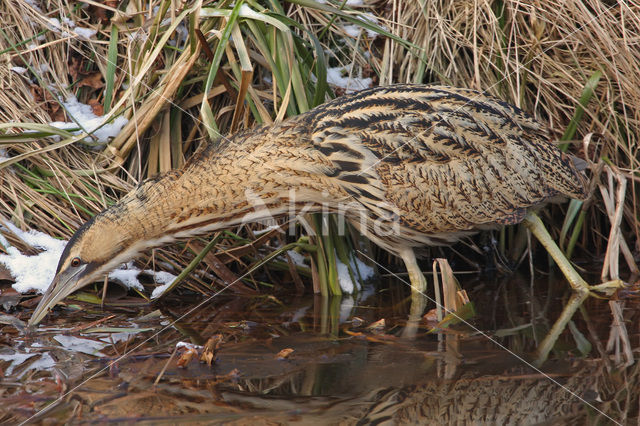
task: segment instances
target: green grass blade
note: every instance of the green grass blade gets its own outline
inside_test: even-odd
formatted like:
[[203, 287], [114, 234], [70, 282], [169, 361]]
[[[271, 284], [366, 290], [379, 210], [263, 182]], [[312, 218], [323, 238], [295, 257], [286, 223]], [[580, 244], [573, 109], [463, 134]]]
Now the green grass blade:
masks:
[[[204, 88], [203, 93], [209, 93], [212, 87], [218, 72], [225, 49], [231, 35], [233, 27], [237, 22], [243, 1], [238, 0], [230, 14], [219, 41], [217, 45]], [[219, 135], [214, 115], [209, 104], [207, 97], [205, 96], [202, 101], [201, 108], [201, 113], [209, 135], [212, 140], [216, 140]]]
[[118, 37], [119, 31], [117, 25], [112, 25], [107, 58], [107, 68], [105, 77], [104, 112], [105, 114], [109, 112], [111, 108], [111, 104], [113, 96], [115, 81], [115, 75], [118, 57]]
[[[561, 138], [564, 141], [572, 140], [574, 137], [579, 123], [582, 118], [584, 111], [593, 95], [602, 76], [602, 72], [598, 70], [588, 79], [584, 87], [574, 114]], [[563, 151], [568, 150], [568, 144], [562, 144], [559, 148]]]
[[569, 205], [560, 234], [559, 245], [561, 249], [564, 249], [564, 242], [567, 234], [574, 220], [580, 211], [583, 204], [581, 200], [572, 199]]

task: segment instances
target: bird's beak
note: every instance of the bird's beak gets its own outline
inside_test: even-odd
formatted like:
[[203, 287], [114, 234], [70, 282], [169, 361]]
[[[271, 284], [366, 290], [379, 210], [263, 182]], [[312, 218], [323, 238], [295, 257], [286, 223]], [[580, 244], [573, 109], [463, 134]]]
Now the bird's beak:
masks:
[[85, 285], [83, 277], [87, 265], [83, 265], [73, 270], [67, 270], [59, 272], [55, 277], [44, 295], [35, 310], [28, 322], [28, 326], [32, 327], [38, 324], [55, 304], [67, 296]]

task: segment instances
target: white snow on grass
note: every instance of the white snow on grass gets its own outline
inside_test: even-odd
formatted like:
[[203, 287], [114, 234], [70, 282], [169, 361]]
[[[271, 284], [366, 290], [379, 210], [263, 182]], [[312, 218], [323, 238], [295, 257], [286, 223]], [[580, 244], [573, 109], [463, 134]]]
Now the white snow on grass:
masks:
[[[356, 38], [359, 36], [361, 31], [366, 31], [367, 35], [369, 39], [374, 39], [378, 36], [377, 32], [367, 28], [352, 24], [342, 26], [344, 30], [350, 37]], [[385, 26], [380, 25], [378, 20], [372, 13], [366, 12], [368, 13], [363, 13], [358, 16], [362, 21], [366, 22], [379, 27], [382, 29], [386, 30]]]
[[59, 19], [55, 18], [51, 17], [53, 18], [49, 18], [49, 22], [50, 26], [51, 29], [58, 30], [61, 28], [61, 24]]
[[78, 37], [89, 40], [89, 39], [97, 34], [97, 30], [92, 29], [90, 28], [78, 27], [74, 21], [66, 17], [62, 17], [62, 21], [54, 17], [49, 18], [49, 23], [48, 27], [52, 30], [59, 33], [64, 37], [71, 37], [75, 36], [62, 28], [66, 28], [72, 30]]
[[150, 270], [146, 270], [145, 272], [150, 273], [154, 276], [155, 283], [162, 283], [163, 285], [157, 287], [152, 291], [151, 299], [157, 298], [164, 294], [164, 293], [168, 288], [172, 282], [176, 279], [176, 276], [170, 273], [162, 271], [154, 272]]
[[255, 236], [259, 236], [271, 231], [275, 229], [281, 229], [280, 225], [276, 224], [272, 225], [270, 225], [265, 227], [265, 228], [257, 230], [254, 230], [253, 233]]
[[48, 352], [41, 353], [40, 358], [29, 365], [20, 376], [20, 377], [31, 370], [41, 371], [39, 370], [49, 370], [53, 368], [56, 364], [56, 363], [53, 359]]
[[62, 22], [70, 27], [75, 27], [75, 22], [67, 17], [62, 17]]
[[176, 344], [176, 348], [178, 349], [182, 348], [193, 349], [197, 350], [203, 348], [203, 346], [193, 344], [189, 342], [188, 342], [181, 341]]
[[327, 80], [328, 84], [345, 89], [346, 93], [351, 93], [371, 87], [373, 82], [372, 78], [365, 78], [354, 76], [350, 76], [352, 67], [352, 65], [342, 67], [327, 68]]
[[[59, 259], [68, 241], [56, 239], [44, 233], [32, 230], [24, 232], [8, 221], [0, 221], [0, 227], [7, 229], [29, 245], [42, 251], [36, 255], [30, 256], [22, 254], [17, 248], [11, 246], [5, 238], [0, 233], [0, 244], [6, 248], [7, 254], [0, 254], [0, 263], [7, 267], [12, 276], [16, 281], [12, 286], [17, 292], [24, 293], [34, 290], [39, 293], [44, 293], [54, 278]], [[133, 288], [143, 292], [144, 289], [138, 278], [139, 274], [143, 272], [153, 277], [154, 281], [165, 285], [155, 288], [152, 294], [152, 298], [158, 297], [164, 290], [177, 277], [171, 273], [147, 269], [143, 271], [137, 268], [130, 263], [109, 273], [109, 278], [120, 283], [128, 288]]]
[[80, 37], [84, 39], [89, 39], [97, 34], [97, 30], [91, 29], [90, 28], [76, 27], [75, 29], [74, 27], [74, 32]]
[[[347, 265], [341, 262], [336, 254], [336, 262], [338, 277], [338, 279], [342, 292], [348, 294], [352, 294], [356, 291], [361, 289], [361, 283], [352, 281]], [[355, 279], [358, 280], [358, 272], [360, 273], [360, 277], [363, 282], [374, 276], [374, 269], [364, 263], [356, 257], [351, 259], [350, 264]]]
[[24, 232], [8, 221], [2, 221], [2, 226], [8, 229], [29, 245], [43, 251], [33, 256], [22, 255], [17, 248], [9, 246], [4, 238], [0, 242], [6, 248], [7, 254], [0, 254], [0, 263], [7, 267], [16, 281], [12, 286], [17, 292], [24, 293], [34, 290], [40, 293], [44, 293], [54, 277], [58, 262], [67, 241], [56, 239], [44, 233], [32, 230]]
[[288, 250], [287, 253], [295, 265], [302, 266], [307, 266], [305, 263], [305, 257], [301, 254], [293, 250]]
[[37, 3], [36, 1], [32, 0], [24, 0], [25, 2], [26, 3], [30, 5], [33, 8], [39, 12], [43, 12], [42, 11], [40, 7]]
[[[90, 106], [79, 102], [75, 96], [70, 96], [63, 104], [68, 114], [70, 114], [77, 123], [81, 125], [83, 129], [97, 138], [97, 142], [101, 144], [106, 144], [112, 138], [118, 135], [128, 121], [126, 117], [118, 116], [109, 123], [103, 125], [104, 121], [104, 117], [95, 115]], [[49, 125], [61, 129], [77, 129], [78, 125], [74, 122], [53, 122]], [[94, 142], [94, 139], [87, 137], [84, 142]], [[73, 134], [78, 134], [82, 131], [75, 130]]]
[[355, 25], [349, 24], [351, 25], [344, 25], [343, 28], [346, 34], [353, 38], [357, 38], [360, 34], [363, 28], [356, 25]]
[[162, 271], [154, 271], [150, 269], [142, 270], [135, 267], [131, 261], [123, 268], [117, 269], [109, 273], [109, 278], [122, 284], [128, 288], [133, 288], [139, 291], [144, 291], [144, 287], [137, 277], [142, 273], [149, 275], [154, 279], [154, 282], [164, 284], [155, 288], [152, 293], [151, 298], [154, 299], [162, 295], [172, 282], [175, 280], [176, 276], [170, 273]]
[[133, 262], [127, 263], [125, 268], [121, 268], [113, 271], [109, 273], [109, 278], [122, 284], [128, 288], [133, 288], [139, 291], [143, 291], [144, 288], [138, 279], [138, 275], [139, 275], [141, 271], [133, 266]]

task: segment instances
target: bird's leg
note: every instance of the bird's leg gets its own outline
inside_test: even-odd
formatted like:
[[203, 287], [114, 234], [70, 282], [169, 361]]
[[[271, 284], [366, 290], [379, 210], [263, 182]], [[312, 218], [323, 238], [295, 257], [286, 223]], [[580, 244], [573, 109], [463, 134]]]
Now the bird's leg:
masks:
[[593, 290], [608, 292], [623, 285], [622, 280], [615, 280], [593, 286], [588, 285], [573, 267], [554, 241], [553, 240], [540, 219], [535, 213], [529, 212], [523, 222], [542, 244], [555, 261], [569, 282], [571, 286], [576, 293], [574, 293], [558, 318], [547, 335], [540, 344], [537, 350], [535, 362], [538, 366], [543, 363], [560, 335], [577, 310]]
[[580, 292], [589, 292], [595, 290], [597, 291], [610, 292], [614, 289], [621, 287], [623, 284], [621, 280], [614, 280], [593, 286], [588, 285], [573, 267], [549, 234], [541, 220], [534, 212], [528, 212], [523, 221], [524, 225], [529, 229], [545, 248], [557, 264], [567, 279], [574, 290]]
[[406, 248], [399, 253], [404, 262], [409, 276], [411, 288], [411, 303], [409, 316], [406, 327], [403, 332], [403, 337], [411, 338], [415, 337], [420, 320], [426, 306], [426, 298], [424, 295], [427, 285], [426, 279], [419, 267], [414, 252], [412, 248]]
[[533, 362], [535, 366], [540, 367], [546, 360], [549, 353], [554, 346], [561, 333], [565, 330], [566, 326], [572, 318], [574, 314], [584, 301], [589, 295], [589, 292], [578, 292], [573, 293], [569, 301], [554, 324], [551, 329], [537, 348]]

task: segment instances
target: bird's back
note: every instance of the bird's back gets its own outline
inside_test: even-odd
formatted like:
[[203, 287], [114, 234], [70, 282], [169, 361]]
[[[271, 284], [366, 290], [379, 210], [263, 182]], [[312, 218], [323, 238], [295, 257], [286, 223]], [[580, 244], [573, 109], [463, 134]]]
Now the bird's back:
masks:
[[[586, 197], [586, 176], [576, 168], [570, 156], [564, 154], [549, 142], [543, 127], [534, 118], [508, 103], [472, 90], [447, 87], [403, 84], [369, 89], [335, 99], [298, 116], [273, 126], [264, 126], [237, 134], [217, 148], [210, 148], [185, 168], [194, 170], [199, 178], [196, 187], [210, 192], [211, 188], [251, 189], [263, 198], [269, 208], [280, 211], [278, 204], [291, 203], [290, 189], [298, 190], [296, 201], [348, 205], [344, 212], [351, 221], [378, 244], [392, 251], [400, 245], [445, 244], [478, 230], [501, 224], [519, 223], [528, 209], [558, 195], [582, 199]], [[212, 170], [205, 175], [216, 182], [202, 182], [202, 169]], [[225, 211], [238, 210], [237, 216], [243, 214], [238, 207], [226, 206]], [[235, 200], [240, 195], [233, 193], [221, 198]], [[204, 204], [211, 197], [202, 196]], [[226, 176], [236, 180], [220, 180]], [[194, 216], [187, 210], [186, 217]]]
[[311, 128], [310, 137], [313, 148], [321, 152], [336, 166], [329, 174], [341, 183], [347, 192], [377, 216], [398, 217], [405, 232], [452, 240], [446, 236], [497, 224], [519, 223], [528, 209], [558, 195], [582, 199], [586, 197], [586, 176], [576, 168], [572, 159], [550, 143], [542, 126], [534, 118], [508, 103], [472, 90], [438, 86], [410, 85], [406, 84], [369, 89], [328, 102], [309, 112], [299, 123]]

